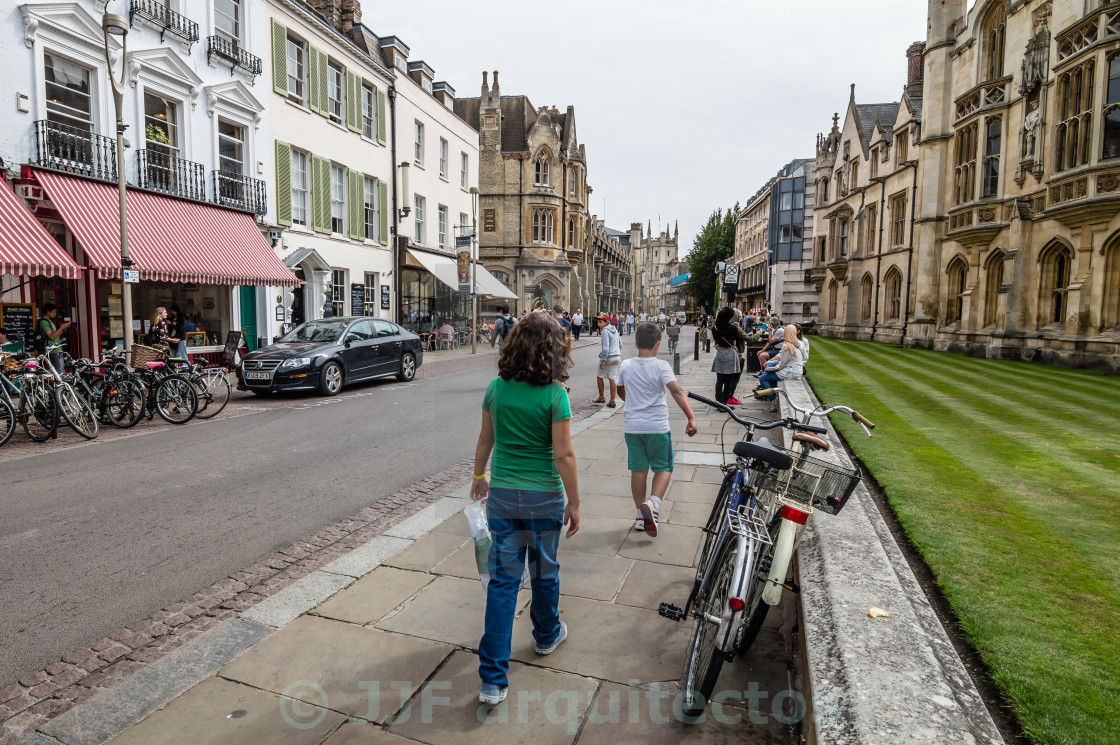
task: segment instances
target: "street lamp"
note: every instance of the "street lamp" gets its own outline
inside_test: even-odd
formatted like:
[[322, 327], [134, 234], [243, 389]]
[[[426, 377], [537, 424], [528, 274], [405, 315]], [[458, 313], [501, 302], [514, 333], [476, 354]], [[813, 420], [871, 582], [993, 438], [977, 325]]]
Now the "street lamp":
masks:
[[477, 216], [479, 196], [479, 189], [473, 185], [469, 191], [472, 202], [472, 234], [471, 238], [472, 252], [471, 277], [472, 301], [472, 323], [474, 327], [470, 330], [472, 355], [477, 353], [476, 346], [479, 323], [479, 316], [477, 286], [477, 268], [478, 254], [477, 231]]
[[[123, 102], [124, 80], [126, 72], [126, 36], [128, 32], [128, 21], [120, 15], [106, 13], [103, 17], [104, 46], [109, 76], [112, 85], [116, 118], [116, 146], [119, 201], [120, 245], [122, 276], [122, 310], [124, 317], [124, 348], [130, 351], [133, 345], [133, 323], [131, 290], [130, 283], [125, 280], [123, 273], [131, 268], [133, 264], [128, 255], [127, 236], [125, 160], [124, 153], [124, 131], [126, 126], [123, 122]], [[121, 48], [121, 67], [119, 80], [114, 73], [110, 45], [110, 37], [119, 37]]]

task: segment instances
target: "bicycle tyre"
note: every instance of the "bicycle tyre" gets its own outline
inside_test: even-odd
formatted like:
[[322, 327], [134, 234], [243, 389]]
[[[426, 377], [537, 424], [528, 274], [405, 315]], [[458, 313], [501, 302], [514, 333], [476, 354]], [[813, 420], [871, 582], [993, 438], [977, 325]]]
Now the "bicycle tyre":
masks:
[[202, 384], [200, 388], [196, 383], [196, 393], [199, 399], [199, 410], [195, 416], [200, 419], [207, 419], [212, 418], [224, 410], [232, 394], [232, 387], [227, 376], [215, 372], [215, 374], [198, 375], [199, 380]]
[[99, 430], [98, 417], [86, 400], [77, 394], [73, 387], [66, 383], [62, 383], [53, 387], [52, 392], [56, 407], [65, 422], [78, 434], [84, 438], [92, 440], [97, 437]]
[[177, 375], [173, 375], [159, 381], [153, 388], [151, 393], [155, 401], [155, 408], [160, 417], [169, 423], [176, 424], [185, 424], [195, 416], [198, 406], [198, 399], [193, 386], [187, 379]]
[[762, 544], [754, 564], [754, 580], [745, 596], [746, 604], [743, 636], [740, 641], [739, 650], [750, 649], [762, 628], [770, 606], [762, 600], [762, 592], [766, 585], [766, 579], [770, 564], [767, 559], [771, 558], [781, 525], [780, 513], [776, 513], [766, 529], [771, 538], [771, 544]]
[[8, 442], [14, 434], [16, 427], [16, 417], [15, 412], [11, 405], [5, 400], [0, 397], [0, 447]]
[[719, 628], [707, 620], [708, 615], [721, 616], [728, 599], [736, 561], [737, 541], [729, 538], [721, 545], [713, 574], [690, 640], [682, 681], [682, 711], [687, 718], [695, 719], [703, 713], [715, 688], [724, 660], [724, 653], [716, 648]]
[[32, 441], [39, 442], [46, 441], [56, 434], [58, 422], [58, 411], [54, 403], [53, 398], [45, 388], [45, 384], [40, 381], [23, 383], [28, 388], [21, 392], [21, 401], [18, 415], [25, 433]]
[[714, 543], [721, 530], [723, 520], [736, 475], [734, 471], [726, 473], [705, 526], [705, 539], [702, 550], [697, 563], [697, 572], [694, 580], [694, 584], [684, 608], [685, 613], [688, 613], [698, 592], [708, 565], [714, 552]]
[[111, 390], [104, 394], [103, 405], [109, 420], [115, 426], [122, 429], [130, 428], [139, 422], [144, 415], [146, 404], [146, 400], [143, 385], [133, 380], [129, 379], [120, 381]]

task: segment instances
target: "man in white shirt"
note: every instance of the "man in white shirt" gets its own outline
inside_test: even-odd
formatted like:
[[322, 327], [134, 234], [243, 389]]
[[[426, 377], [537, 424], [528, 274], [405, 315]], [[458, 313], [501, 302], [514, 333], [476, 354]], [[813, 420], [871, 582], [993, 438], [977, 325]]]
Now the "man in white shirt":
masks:
[[641, 323], [645, 323], [648, 319], [648, 317], [645, 311], [641, 311], [639, 315], [639, 319]]
[[633, 333], [635, 321], [635, 316], [631, 313], [627, 313], [626, 317], [627, 333], [629, 336]]
[[572, 329], [573, 339], [578, 340], [584, 321], [584, 317], [580, 309], [577, 308], [576, 312], [572, 315], [570, 320]]

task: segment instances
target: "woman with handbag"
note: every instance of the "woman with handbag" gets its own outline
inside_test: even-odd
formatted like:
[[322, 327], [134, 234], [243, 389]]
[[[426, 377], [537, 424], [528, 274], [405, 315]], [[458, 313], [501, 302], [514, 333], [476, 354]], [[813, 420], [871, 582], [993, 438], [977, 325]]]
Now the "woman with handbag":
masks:
[[744, 334], [739, 326], [734, 323], [735, 313], [734, 309], [728, 306], [720, 310], [716, 317], [712, 331], [712, 335], [717, 347], [716, 354], [713, 360], [712, 370], [717, 375], [715, 397], [718, 402], [727, 405], [734, 405], [742, 403], [733, 397], [734, 389], [742, 369], [742, 358], [739, 353], [739, 345]]

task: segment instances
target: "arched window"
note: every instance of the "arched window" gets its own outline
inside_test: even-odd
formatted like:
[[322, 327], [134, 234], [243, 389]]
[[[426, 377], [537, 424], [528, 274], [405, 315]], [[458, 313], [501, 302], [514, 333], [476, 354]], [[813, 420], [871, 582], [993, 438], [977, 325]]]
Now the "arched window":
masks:
[[550, 161], [548, 155], [543, 151], [537, 158], [535, 162], [534, 186], [550, 186]]
[[1003, 2], [997, 2], [988, 12], [981, 25], [983, 44], [983, 63], [982, 76], [984, 80], [990, 80], [1002, 77], [1004, 73], [1005, 39], [1006, 27], [1006, 9]]
[[964, 292], [966, 288], [967, 276], [967, 264], [960, 257], [955, 257], [950, 263], [947, 270], [948, 278], [948, 286], [946, 298], [946, 326], [961, 322], [963, 315]]
[[956, 158], [954, 204], [960, 204], [971, 201], [975, 198], [974, 191], [975, 173], [976, 169], [977, 123], [973, 122], [957, 131], [956, 136]]
[[861, 321], [870, 321], [872, 314], [873, 284], [870, 274], [865, 274], [861, 283]]
[[829, 284], [828, 289], [828, 319], [835, 322], [837, 315], [837, 306], [838, 284], [837, 279], [832, 279]]
[[1120, 157], [1120, 55], [1115, 55], [1109, 62], [1109, 73], [1107, 88], [1107, 98], [1103, 112], [1104, 118], [1104, 128], [1102, 150], [1102, 159], [1108, 159]]
[[1114, 240], [1106, 255], [1105, 266], [1105, 280], [1103, 301], [1101, 330], [1106, 330], [1120, 327], [1120, 240]]
[[1090, 61], [1060, 76], [1058, 81], [1059, 99], [1059, 122], [1055, 129], [1055, 170], [1060, 171], [1086, 164], [1089, 160], [1092, 134], [1092, 109], [1094, 104], [1095, 64]]
[[897, 320], [901, 318], [901, 295], [902, 279], [901, 274], [897, 268], [892, 267], [885, 276], [884, 287], [885, 285], [886, 316], [887, 320]]
[[508, 287], [510, 286], [510, 275], [506, 271], [498, 269], [488, 269], [488, 270], [492, 276], [504, 285]]
[[1062, 244], [1054, 244], [1046, 249], [1040, 259], [1041, 267], [1040, 279], [1041, 283], [1039, 298], [1040, 306], [1040, 325], [1064, 323], [1067, 315], [1067, 291], [1070, 280], [1072, 257], [1070, 250]]
[[569, 220], [568, 231], [568, 247], [574, 249], [578, 249], [577, 240], [577, 221], [574, 217]]
[[999, 290], [1003, 283], [1005, 254], [1001, 251], [996, 251], [988, 260], [986, 264], [986, 274], [984, 308], [984, 327], [990, 327], [996, 325], [998, 305], [998, 296]]
[[985, 128], [986, 131], [982, 182], [982, 197], [995, 197], [998, 193], [1002, 127], [1002, 120], [998, 117], [988, 118]]
[[829, 202], [829, 188], [830, 184], [828, 178], [823, 178], [821, 181], [820, 192], [821, 190], [821, 203], [825, 204]]
[[533, 211], [532, 236], [532, 243], [545, 243], [550, 244], [554, 243], [554, 217], [552, 211], [539, 209]]

